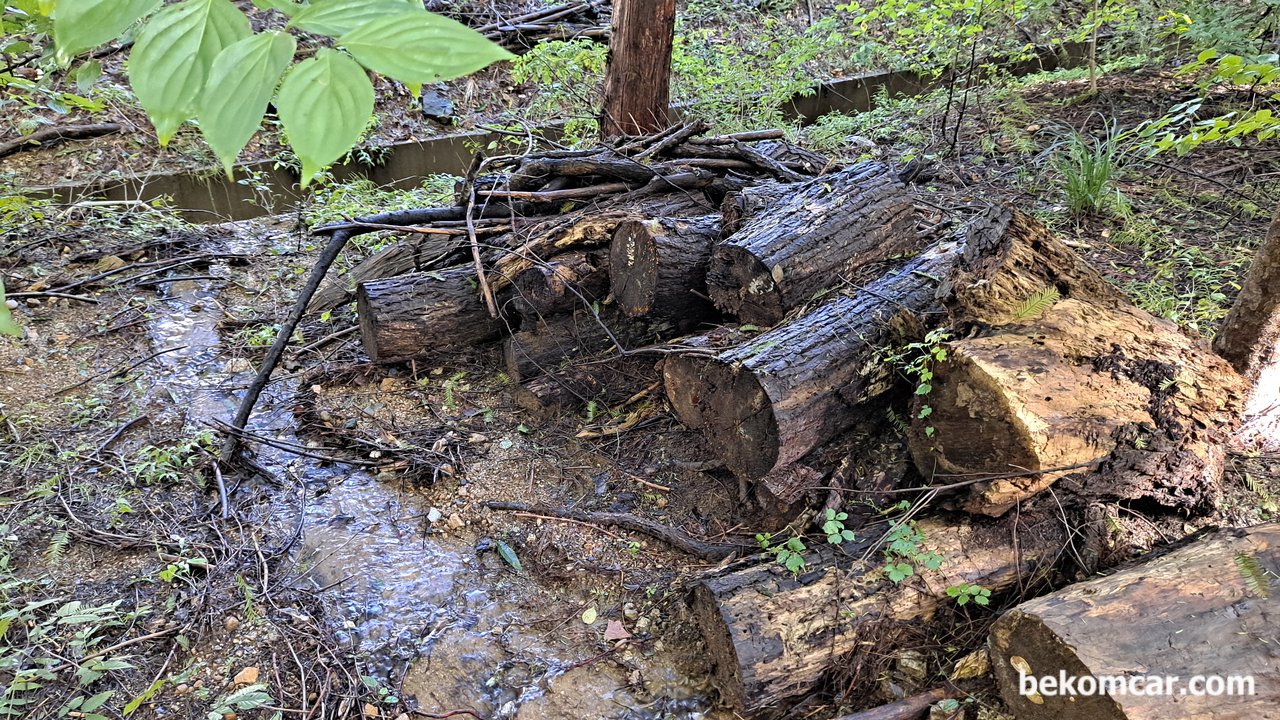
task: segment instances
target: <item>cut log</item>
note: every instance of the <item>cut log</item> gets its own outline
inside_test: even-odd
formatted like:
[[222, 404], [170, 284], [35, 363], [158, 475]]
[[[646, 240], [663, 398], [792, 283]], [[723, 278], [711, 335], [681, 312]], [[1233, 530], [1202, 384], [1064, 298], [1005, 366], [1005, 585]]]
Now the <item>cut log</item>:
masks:
[[894, 174], [880, 163], [864, 163], [834, 174], [796, 185], [791, 194], [744, 224], [740, 230], [714, 248], [708, 276], [709, 293], [716, 306], [749, 324], [774, 325], [790, 310], [812, 299], [816, 293], [840, 284], [840, 276], [867, 264], [914, 250], [917, 242], [915, 211], [911, 200]]
[[695, 321], [709, 316], [714, 310], [706, 296], [706, 275], [713, 244], [719, 234], [719, 219], [713, 215], [687, 219], [666, 218], [628, 221], [619, 225], [614, 234], [609, 254], [609, 279], [614, 298], [623, 313], [632, 317], [649, 316]]
[[552, 373], [545, 374], [522, 383], [513, 394], [519, 405], [530, 411], [547, 414], [582, 408], [594, 401], [602, 409], [621, 403], [634, 395], [652, 381], [654, 361], [651, 357], [615, 356], [569, 366]]
[[749, 221], [796, 190], [794, 184], [777, 182], [766, 182], [750, 186], [727, 196], [721, 206], [722, 223], [721, 238], [728, 238], [738, 231]]
[[[508, 375], [515, 382], [523, 382], [545, 374], [559, 371], [567, 362], [583, 360], [615, 346], [611, 333], [623, 331], [616, 324], [616, 317], [603, 316], [597, 320], [588, 310], [532, 323], [503, 340], [504, 360]], [[626, 332], [623, 337], [630, 340], [632, 333]]]
[[570, 312], [607, 298], [609, 284], [609, 267], [603, 252], [578, 252], [561, 253], [549, 261], [526, 270], [514, 280], [513, 305], [527, 323]]
[[947, 302], [957, 324], [985, 327], [984, 335], [952, 342], [948, 361], [935, 364], [931, 393], [917, 399], [916, 414], [927, 404], [932, 413], [912, 429], [911, 448], [918, 468], [927, 478], [938, 472], [971, 476], [1019, 473], [1019, 477], [974, 484], [963, 507], [972, 512], [998, 516], [1067, 475], [1090, 476], [1085, 494], [1096, 498], [1152, 501], [1164, 507], [1188, 511], [1207, 510], [1215, 498], [1228, 435], [1235, 425], [1244, 393], [1244, 383], [1228, 364], [1171, 324], [1133, 306], [1038, 222], [1019, 212], [1001, 211], [973, 234], [953, 279], [954, 296]]
[[[1105, 577], [1079, 583], [1017, 606], [994, 623], [989, 638], [994, 672], [1005, 703], [1019, 720], [1142, 720], [1280, 718], [1280, 669], [1275, 642], [1275, 616], [1280, 613], [1280, 525], [1272, 523], [1247, 529], [1223, 531], [1149, 561]], [[1244, 678], [1234, 693], [1198, 694], [1232, 678]], [[1047, 676], [1057, 681], [1061, 675], [1076, 679], [1070, 688], [1049, 690], [1039, 679]], [[1124, 690], [1098, 691], [1102, 678], [1109, 689], [1113, 680]], [[1034, 677], [1038, 686], [1023, 685]]]
[[[856, 651], [884, 656], [894, 651], [886, 626], [927, 622], [948, 599], [946, 588], [963, 583], [975, 583], [995, 594], [1048, 571], [1065, 541], [1065, 528], [1054, 518], [1038, 519], [1027, 515], [1019, 521], [982, 522], [934, 519], [919, 520], [918, 527], [925, 537], [920, 550], [936, 552], [943, 558], [939, 571], [923, 571], [897, 586], [883, 574], [883, 559], [836, 561], [834, 552], [808, 558], [816, 570], [793, 576], [775, 565], [759, 566], [701, 582], [694, 590], [693, 609], [715, 665], [714, 681], [731, 709], [750, 715], [791, 698], [811, 692], [840, 657]], [[847, 551], [854, 556], [865, 551], [866, 542]]]
[[474, 270], [469, 266], [458, 266], [437, 272], [416, 273], [360, 284], [357, 290], [357, 306], [362, 343], [366, 353], [374, 363], [396, 363], [422, 357], [441, 347], [473, 344], [497, 338], [505, 326], [502, 320], [491, 317], [477, 290]]
[[758, 479], [786, 466], [858, 421], [858, 406], [892, 386], [892, 367], [879, 357], [886, 348], [919, 338], [930, 324], [942, 318], [941, 306], [935, 295], [938, 285], [934, 278], [944, 278], [957, 253], [953, 245], [939, 246], [850, 296], [840, 295], [807, 314], [712, 357], [690, 355], [664, 364], [666, 395], [685, 424], [701, 430], [718, 457], [740, 478]]

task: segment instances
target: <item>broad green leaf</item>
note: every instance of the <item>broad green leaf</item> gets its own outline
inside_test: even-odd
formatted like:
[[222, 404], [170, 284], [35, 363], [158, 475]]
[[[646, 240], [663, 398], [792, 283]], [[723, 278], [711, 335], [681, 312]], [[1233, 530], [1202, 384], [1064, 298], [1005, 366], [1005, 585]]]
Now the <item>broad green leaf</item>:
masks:
[[255, 35], [228, 46], [216, 58], [211, 68], [198, 113], [202, 133], [230, 176], [233, 161], [259, 128], [277, 84], [293, 57], [296, 45], [294, 38], [288, 34], [272, 32]]
[[82, 93], [87, 92], [92, 85], [102, 75], [102, 70], [101, 63], [97, 60], [91, 60], [82, 64], [74, 71], [73, 76], [77, 89]]
[[508, 544], [500, 540], [496, 542], [498, 555], [518, 573], [522, 571], [522, 564], [514, 550]]
[[452, 79], [478, 70], [498, 61], [512, 59], [513, 55], [474, 30], [454, 20], [423, 11], [409, 11], [386, 16], [363, 25], [341, 37], [338, 42], [367, 68], [404, 83], [424, 83]]
[[151, 12], [161, 4], [161, 0], [58, 0], [53, 17], [57, 61], [62, 65], [68, 64], [75, 55], [112, 41], [134, 22]]
[[292, 148], [302, 164], [301, 185], [305, 188], [317, 173], [341, 157], [358, 142], [373, 112], [374, 90], [363, 68], [346, 54], [328, 48], [319, 50], [313, 58], [297, 64], [287, 73], [277, 95], [277, 109]]
[[161, 145], [165, 145], [184, 121], [194, 117], [210, 68], [223, 49], [251, 35], [248, 18], [228, 0], [187, 0], [179, 4], [166, 7], [153, 17], [138, 38], [128, 64], [129, 79], [138, 98], [155, 126]]
[[[23, 335], [22, 329], [13, 321], [10, 309], [5, 302], [5, 293], [2, 279], [0, 282], [0, 335], [9, 335], [19, 337]], [[7, 630], [8, 624], [6, 621], [5, 626], [5, 630]]]
[[426, 14], [420, 2], [408, 2], [404, 0], [318, 0], [307, 5], [292, 18], [290, 25], [309, 32], [336, 38], [379, 18], [406, 12], [411, 5], [420, 14]]

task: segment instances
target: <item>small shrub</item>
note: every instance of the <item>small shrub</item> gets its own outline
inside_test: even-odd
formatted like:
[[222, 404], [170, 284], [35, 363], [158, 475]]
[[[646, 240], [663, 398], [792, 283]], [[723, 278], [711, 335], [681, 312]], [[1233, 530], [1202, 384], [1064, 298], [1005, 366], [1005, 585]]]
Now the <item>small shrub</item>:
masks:
[[1119, 147], [1121, 135], [1114, 119], [1106, 128], [1106, 134], [1100, 138], [1087, 138], [1079, 133], [1071, 133], [1065, 141], [1065, 146], [1054, 158], [1053, 164], [1063, 178], [1063, 187], [1069, 212], [1075, 216], [1094, 215], [1109, 211], [1122, 215], [1127, 213], [1127, 204], [1119, 190], [1114, 187], [1114, 180], [1118, 170], [1121, 153]]

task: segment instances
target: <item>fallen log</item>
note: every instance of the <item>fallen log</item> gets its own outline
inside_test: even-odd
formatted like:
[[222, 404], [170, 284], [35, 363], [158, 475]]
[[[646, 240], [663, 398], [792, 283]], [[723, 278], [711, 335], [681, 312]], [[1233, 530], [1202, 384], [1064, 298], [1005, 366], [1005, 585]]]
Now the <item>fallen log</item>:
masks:
[[710, 296], [717, 307], [738, 317], [744, 323], [775, 325], [789, 311], [839, 282], [839, 277], [869, 263], [908, 252], [916, 247], [915, 210], [904, 188], [887, 167], [878, 163], [864, 163], [834, 174], [797, 184], [790, 194], [744, 224], [742, 228], [714, 248], [707, 278]]
[[[866, 287], [835, 297], [806, 314], [715, 355], [689, 355], [664, 363], [665, 392], [684, 424], [701, 430], [716, 454], [739, 478], [758, 479], [786, 466], [858, 421], [860, 404], [892, 387], [894, 369], [880, 358], [886, 348], [922, 337], [924, 328], [942, 318], [941, 305], [934, 295], [958, 253], [952, 244], [934, 248]], [[692, 341], [694, 345], [711, 343], [705, 339]]]
[[513, 394], [517, 404], [529, 411], [545, 415], [587, 407], [594, 402], [601, 408], [608, 408], [628, 400], [651, 379], [654, 362], [651, 357], [615, 355], [577, 363], [530, 379], [517, 386]]
[[[616, 335], [609, 326], [617, 319], [609, 316], [596, 317], [588, 310], [572, 314], [533, 322], [503, 340], [503, 357], [508, 376], [515, 382], [520, 383], [545, 374], [559, 371], [567, 362], [585, 359], [615, 346]], [[631, 337], [629, 333], [624, 335], [627, 339]]]
[[[1007, 612], [991, 627], [989, 643], [996, 680], [1005, 703], [1019, 720], [1151, 720], [1253, 718], [1280, 718], [1280, 667], [1276, 661], [1274, 618], [1280, 609], [1275, 578], [1280, 570], [1280, 525], [1271, 523], [1246, 529], [1222, 531], [1157, 558], [1106, 576], [1076, 584], [1024, 603]], [[1238, 678], [1236, 692], [1203, 693], [1228, 688], [1216, 684]], [[1061, 687], [1059, 677], [1071, 679], [1070, 687]]]
[[[1190, 512], [1211, 507], [1225, 455], [1225, 440], [1237, 421], [1245, 384], [1226, 362], [1167, 322], [1136, 308], [1039, 222], [1017, 211], [998, 210], [969, 232], [969, 243], [953, 277], [953, 295], [946, 301], [957, 327], [982, 327], [982, 335], [948, 343], [949, 359], [934, 364], [930, 393], [918, 396], [915, 415], [928, 405], [928, 419], [915, 425], [909, 443], [918, 468], [928, 478], [936, 472], [973, 476], [1022, 472], [1020, 477], [975, 484], [963, 506], [971, 512], [998, 516], [1067, 475], [1090, 476], [1085, 495], [1108, 500], [1147, 501]], [[1095, 478], [1094, 469], [1118, 452]]]
[[706, 296], [706, 274], [713, 244], [719, 234], [719, 219], [712, 216], [684, 219], [665, 218], [627, 221], [617, 226], [610, 247], [608, 275], [614, 299], [624, 314], [634, 317], [648, 316], [695, 321], [709, 316], [714, 310]]
[[491, 317], [477, 290], [474, 269], [469, 266], [458, 266], [437, 272], [414, 273], [360, 284], [357, 290], [357, 308], [363, 348], [372, 362], [379, 363], [403, 362], [426, 355], [440, 347], [476, 344], [497, 338], [506, 325], [502, 320]]
[[608, 294], [610, 273], [604, 251], [592, 252], [579, 251], [563, 253], [546, 262], [524, 271], [514, 281], [513, 305], [527, 323], [570, 312], [604, 300]]
[[[693, 610], [715, 665], [714, 680], [725, 701], [735, 711], [750, 715], [813, 690], [836, 660], [856, 650], [885, 657], [894, 651], [892, 629], [897, 625], [927, 623], [948, 599], [947, 588], [965, 583], [977, 584], [994, 595], [1048, 572], [1066, 540], [1066, 530], [1058, 519], [1025, 516], [1015, 521], [982, 522], [965, 518], [920, 520], [916, 527], [924, 536], [920, 552], [936, 552], [943, 558], [937, 572], [924, 570], [898, 585], [890, 581], [883, 571], [884, 557], [861, 561], [829, 552], [808, 557], [813, 571], [792, 575], [773, 563], [702, 581], [694, 590]], [[853, 541], [849, 553], [862, 554], [869, 544]]]
[[769, 207], [796, 190], [792, 184], [773, 181], [749, 186], [740, 191], [728, 194], [721, 206], [721, 238], [728, 238], [738, 231], [750, 220], [754, 218]]

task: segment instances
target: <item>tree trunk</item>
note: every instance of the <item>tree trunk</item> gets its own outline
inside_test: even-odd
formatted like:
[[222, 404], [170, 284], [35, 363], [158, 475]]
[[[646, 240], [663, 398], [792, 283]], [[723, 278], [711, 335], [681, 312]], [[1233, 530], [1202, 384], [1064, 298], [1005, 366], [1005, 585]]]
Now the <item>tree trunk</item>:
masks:
[[773, 326], [790, 310], [810, 300], [818, 292], [838, 286], [841, 276], [869, 263], [883, 260], [913, 249], [917, 241], [913, 203], [902, 185], [884, 164], [864, 163], [838, 173], [796, 185], [788, 196], [766, 208], [714, 249], [708, 276], [709, 294], [719, 309], [737, 315], [741, 322]]
[[[1280, 525], [1271, 523], [1247, 529], [1223, 531], [1157, 558], [1113, 574], [1077, 584], [1019, 605], [1000, 618], [991, 629], [989, 642], [997, 684], [1010, 711], [1021, 720], [1127, 720], [1280, 718], [1280, 666], [1276, 663], [1275, 620], [1280, 611], [1276, 574], [1280, 571]], [[1058, 678], [1060, 672], [1069, 677], [1114, 677], [1137, 691], [1090, 694], [1079, 683], [1064, 692], [1050, 692], [1042, 685], [1036, 694], [1023, 691], [1021, 676]], [[1197, 695], [1187, 683], [1195, 676], [1252, 677], [1250, 694]], [[1149, 678], [1179, 677], [1162, 693]]]
[[416, 273], [359, 284], [357, 291], [357, 306], [362, 343], [366, 353], [374, 363], [395, 363], [426, 356], [441, 347], [474, 344], [496, 339], [505, 326], [502, 320], [491, 318], [477, 290], [474, 268], [467, 266], [458, 266], [437, 272]]
[[610, 272], [603, 251], [589, 252], [578, 251], [559, 254], [551, 260], [524, 271], [514, 281], [513, 303], [523, 320], [530, 323], [573, 311], [577, 308], [584, 308], [595, 302], [602, 302], [608, 294]]
[[[664, 368], [666, 394], [685, 425], [701, 430], [720, 459], [740, 478], [758, 479], [784, 467], [853, 424], [859, 416], [857, 406], [891, 387], [893, 368], [878, 357], [886, 347], [918, 339], [927, 323], [941, 318], [941, 306], [934, 296], [938, 286], [933, 278], [943, 278], [958, 255], [952, 246], [937, 247], [850, 296], [840, 295], [805, 315], [712, 356], [691, 354], [668, 360]], [[714, 345], [714, 339], [694, 339], [693, 345]]]
[[714, 215], [687, 219], [654, 219], [623, 222], [615, 231], [610, 250], [609, 275], [613, 297], [623, 313], [631, 317], [648, 316], [679, 319], [690, 323], [709, 316], [715, 311], [706, 297], [706, 275], [712, 247], [719, 234], [719, 218]]
[[640, 135], [654, 132], [668, 125], [669, 107], [669, 85], [675, 22], [675, 0], [617, 0], [613, 6], [610, 52], [607, 66], [601, 122], [601, 136], [606, 139], [622, 135]]
[[750, 715], [789, 698], [811, 692], [837, 660], [853, 651], [885, 657], [894, 651], [892, 627], [929, 621], [941, 605], [950, 601], [946, 588], [963, 583], [974, 583], [995, 594], [1042, 574], [1058, 557], [1067, 535], [1062, 523], [1054, 518], [1038, 519], [1028, 515], [1016, 521], [922, 520], [916, 525], [926, 538], [918, 547], [921, 552], [934, 551], [943, 557], [939, 571], [920, 570], [898, 585], [884, 575], [884, 556], [874, 556], [866, 562], [847, 559], [861, 555], [867, 548], [847, 547], [844, 553], [823, 552], [809, 556], [811, 571], [794, 576], [772, 563], [701, 582], [694, 590], [693, 610], [716, 667], [714, 679], [726, 702], [736, 711]]
[[953, 278], [954, 295], [948, 300], [954, 327], [978, 326], [982, 335], [951, 342], [949, 359], [934, 364], [930, 393], [916, 397], [915, 417], [927, 406], [927, 417], [913, 426], [909, 443], [918, 468], [928, 478], [938, 472], [971, 476], [1018, 474], [973, 485], [963, 507], [972, 512], [998, 516], [1067, 475], [1089, 476], [1087, 495], [1148, 501], [1190, 512], [1211, 506], [1223, 465], [1226, 439], [1236, 423], [1244, 392], [1243, 382], [1227, 364], [1171, 324], [1135, 307], [1042, 225], [1020, 212], [1001, 210], [977, 222]]
[[1214, 349], [1229, 361], [1238, 372], [1251, 380], [1255, 379], [1261, 367], [1276, 360], [1276, 349], [1280, 341], [1280, 205], [1278, 205], [1266, 239], [1257, 250], [1240, 292], [1214, 340]]

